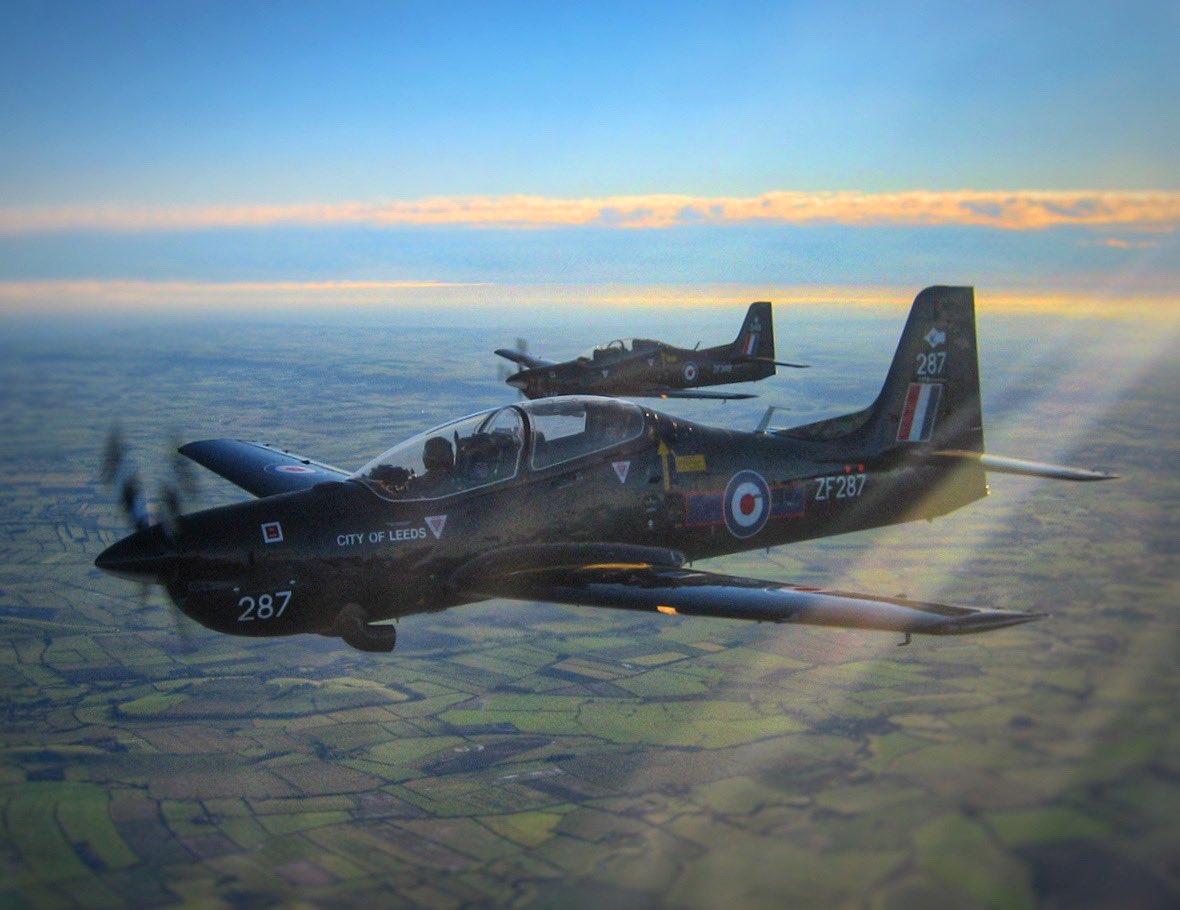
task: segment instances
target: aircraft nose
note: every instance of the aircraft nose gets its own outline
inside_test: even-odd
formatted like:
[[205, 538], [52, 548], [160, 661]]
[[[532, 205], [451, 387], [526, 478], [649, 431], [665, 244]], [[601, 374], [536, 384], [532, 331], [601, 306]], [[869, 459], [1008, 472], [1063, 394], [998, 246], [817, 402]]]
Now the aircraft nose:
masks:
[[526, 391], [528, 384], [527, 380], [519, 373], [509, 377], [506, 381], [506, 383], [515, 388], [521, 391]]
[[156, 525], [136, 532], [108, 547], [95, 559], [95, 566], [101, 570], [117, 577], [139, 582], [160, 580], [171, 567], [177, 554], [175, 549], [165, 537], [161, 526]]

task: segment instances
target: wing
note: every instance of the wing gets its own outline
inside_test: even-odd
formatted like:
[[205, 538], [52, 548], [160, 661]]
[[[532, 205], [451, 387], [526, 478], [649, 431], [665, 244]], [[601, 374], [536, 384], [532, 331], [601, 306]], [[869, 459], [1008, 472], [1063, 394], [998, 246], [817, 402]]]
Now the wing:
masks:
[[494, 353], [523, 367], [530, 369], [555, 366], [558, 362], [532, 356], [513, 349], [496, 349]]
[[747, 393], [736, 393], [720, 391], [709, 391], [693, 389], [653, 389], [647, 392], [638, 393], [631, 397], [656, 397], [666, 399], [700, 399], [723, 400], [736, 400], [751, 399], [758, 396]]
[[683, 566], [683, 555], [650, 547], [600, 545], [545, 545], [511, 548], [479, 557], [456, 571], [451, 583], [464, 594], [486, 597], [493, 596], [684, 615], [868, 629], [931, 635], [967, 634], [1012, 626], [1039, 618], [1040, 614], [957, 606], [792, 585], [750, 578], [697, 571]]
[[307, 489], [320, 483], [347, 479], [351, 473], [310, 459], [263, 444], [231, 439], [213, 439], [189, 443], [179, 449], [179, 453], [214, 472], [252, 494], [261, 497]]

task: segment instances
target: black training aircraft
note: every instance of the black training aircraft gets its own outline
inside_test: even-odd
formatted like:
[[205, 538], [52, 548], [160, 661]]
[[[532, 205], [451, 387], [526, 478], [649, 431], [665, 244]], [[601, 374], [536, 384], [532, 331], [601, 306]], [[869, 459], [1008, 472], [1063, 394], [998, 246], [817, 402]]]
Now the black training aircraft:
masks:
[[397, 445], [353, 474], [260, 444], [224, 439], [190, 443], [178, 451], [261, 498], [149, 523], [133, 475], [119, 491], [139, 530], [102, 552], [95, 565], [122, 578], [162, 584], [181, 611], [213, 630], [252, 637], [313, 633], [338, 636], [359, 650], [391, 651], [395, 628], [381, 621], [497, 597], [737, 619], [850, 627], [940, 635], [980, 632], [1030, 621], [1039, 614], [911, 601], [710, 573], [685, 566], [691, 560], [943, 515], [988, 494], [986, 471], [1085, 481], [1114, 475], [984, 455], [972, 288], [932, 287], [918, 294], [882, 390], [873, 405], [855, 413], [785, 430], [745, 432], [707, 427], [617, 399], [573, 395], [508, 405], [456, 420]]
[[497, 349], [495, 353], [525, 368], [505, 379], [508, 384], [520, 390], [529, 400], [576, 393], [615, 396], [735, 400], [753, 398], [752, 394], [700, 390], [699, 387], [754, 381], [774, 375], [778, 366], [801, 368], [806, 365], [775, 361], [771, 302], [751, 303], [736, 340], [730, 343], [703, 349], [682, 349], [659, 341], [644, 339], [613, 340], [569, 361], [560, 363], [532, 356], [521, 350]]

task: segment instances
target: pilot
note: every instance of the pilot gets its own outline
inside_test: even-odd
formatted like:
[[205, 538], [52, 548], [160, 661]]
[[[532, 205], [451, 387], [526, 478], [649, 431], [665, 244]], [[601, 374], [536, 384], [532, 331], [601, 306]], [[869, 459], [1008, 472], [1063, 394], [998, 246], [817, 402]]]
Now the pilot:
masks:
[[451, 442], [442, 436], [435, 436], [428, 439], [425, 444], [422, 457], [425, 472], [420, 479], [419, 488], [423, 495], [440, 495], [454, 488], [454, 452]]
[[412, 477], [412, 472], [402, 466], [386, 464], [380, 464], [371, 471], [367, 477], [380, 485], [388, 493], [396, 495], [404, 494], [408, 483]]

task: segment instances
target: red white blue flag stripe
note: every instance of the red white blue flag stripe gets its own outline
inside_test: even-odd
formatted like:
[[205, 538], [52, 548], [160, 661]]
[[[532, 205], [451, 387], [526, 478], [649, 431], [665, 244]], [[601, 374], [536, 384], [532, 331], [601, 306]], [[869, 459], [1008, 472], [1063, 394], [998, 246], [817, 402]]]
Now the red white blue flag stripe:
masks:
[[897, 441], [908, 442], [921, 442], [930, 441], [942, 393], [942, 385], [930, 383], [911, 383], [908, 387], [897, 435]]
[[755, 352], [757, 348], [759, 335], [755, 331], [747, 335], [744, 346], [743, 353], [747, 356], [752, 356]]

